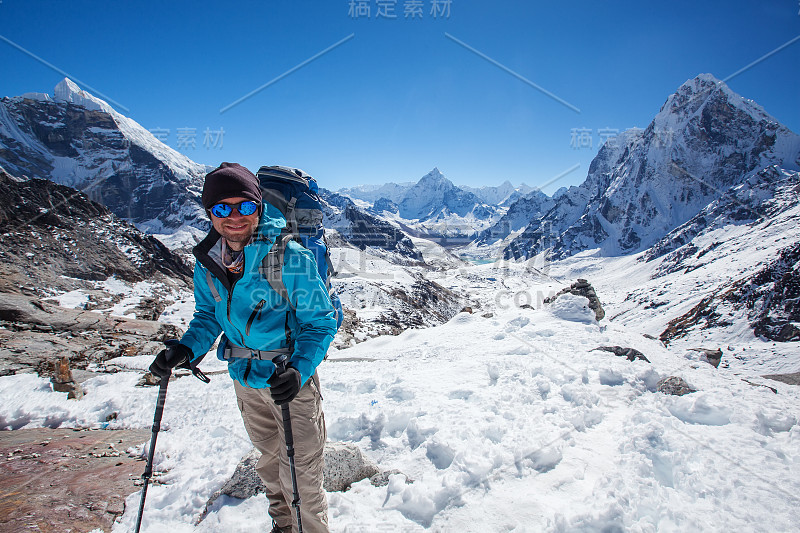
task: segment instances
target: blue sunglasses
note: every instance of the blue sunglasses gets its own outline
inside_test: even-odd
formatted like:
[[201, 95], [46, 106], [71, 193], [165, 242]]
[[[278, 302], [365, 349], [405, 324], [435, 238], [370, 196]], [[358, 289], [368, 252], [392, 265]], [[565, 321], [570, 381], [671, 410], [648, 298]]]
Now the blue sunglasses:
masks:
[[212, 206], [210, 210], [213, 215], [218, 218], [226, 218], [231, 215], [234, 208], [243, 216], [253, 215], [258, 210], [259, 204], [255, 201], [241, 201], [237, 204], [233, 204], [219, 203]]

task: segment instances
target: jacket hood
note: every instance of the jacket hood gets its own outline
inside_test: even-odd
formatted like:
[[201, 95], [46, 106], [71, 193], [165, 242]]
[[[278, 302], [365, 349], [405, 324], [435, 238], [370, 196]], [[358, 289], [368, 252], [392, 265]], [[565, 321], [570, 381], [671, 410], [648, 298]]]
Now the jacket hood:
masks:
[[263, 209], [256, 233], [256, 240], [259, 240], [259, 237], [274, 241], [276, 237], [280, 234], [282, 229], [286, 226], [286, 220], [280, 210], [268, 202], [262, 202]]

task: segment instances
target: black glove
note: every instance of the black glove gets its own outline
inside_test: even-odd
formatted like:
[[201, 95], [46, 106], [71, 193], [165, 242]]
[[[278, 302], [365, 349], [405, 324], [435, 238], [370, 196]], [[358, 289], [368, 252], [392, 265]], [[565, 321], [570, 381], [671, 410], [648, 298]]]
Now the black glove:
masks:
[[186, 364], [188, 368], [188, 362], [194, 357], [190, 348], [178, 343], [169, 345], [157, 355], [154, 361], [149, 368], [150, 372], [155, 376], [163, 379], [169, 377], [172, 369], [180, 365]]
[[270, 386], [271, 396], [277, 405], [282, 405], [292, 401], [297, 395], [301, 387], [301, 377], [299, 371], [292, 366], [288, 366], [284, 372], [278, 375], [277, 371], [271, 376], [267, 382]]

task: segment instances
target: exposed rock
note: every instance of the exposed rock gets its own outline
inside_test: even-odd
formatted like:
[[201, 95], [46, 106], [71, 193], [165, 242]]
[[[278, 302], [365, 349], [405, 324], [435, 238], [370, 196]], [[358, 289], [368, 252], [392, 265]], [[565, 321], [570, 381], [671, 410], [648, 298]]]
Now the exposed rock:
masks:
[[777, 258], [727, 296], [727, 300], [737, 305], [743, 304], [749, 311], [755, 334], [779, 342], [800, 342], [800, 329], [796, 325], [800, 320], [800, 241], [782, 250]]
[[[370, 460], [362, 452], [356, 444], [337, 442], [329, 442], [325, 444], [324, 454], [323, 487], [327, 492], [345, 491], [354, 483], [369, 478], [374, 485], [381, 486], [387, 483], [390, 475], [403, 473], [396, 470], [383, 472]], [[204, 518], [217, 498], [224, 495], [239, 499], [246, 499], [264, 491], [264, 485], [256, 472], [255, 467], [261, 455], [259, 451], [254, 448], [241, 460], [230, 480], [218, 491], [212, 495], [200, 520]], [[406, 476], [407, 482], [412, 481]]]
[[785, 374], [773, 375], [766, 375], [762, 377], [770, 379], [791, 385], [800, 385], [800, 372], [796, 373]]
[[162, 299], [149, 297], [151, 298], [142, 298], [137, 306], [125, 313], [133, 315], [137, 319], [142, 320], [157, 321], [167, 306], [167, 304], [172, 302], [167, 302]]
[[337, 349], [344, 349], [356, 344], [360, 341], [356, 336], [357, 331], [363, 327], [363, 321], [357, 316], [356, 312], [350, 309], [343, 308], [343, 319], [342, 324], [334, 337], [333, 344]]
[[657, 384], [657, 390], [665, 394], [680, 396], [691, 393], [696, 392], [696, 389], [691, 388], [682, 378], [673, 376], [661, 379]]
[[51, 379], [53, 390], [57, 392], [68, 392], [68, 399], [81, 399], [83, 396], [83, 389], [74, 381], [71, 370], [68, 357], [64, 356], [54, 361], [54, 373]]
[[324, 225], [328, 228], [333, 228], [338, 232], [338, 236], [359, 249], [363, 250], [367, 247], [376, 247], [395, 253], [418, 265], [423, 261], [422, 254], [416, 248], [407, 234], [400, 229], [356, 206], [350, 198], [322, 188], [319, 193], [324, 201]]
[[13, 97], [0, 99], [0, 162], [12, 175], [36, 178], [46, 178], [84, 190], [95, 200], [106, 206], [119, 217], [138, 223], [155, 222], [155, 227], [174, 228], [187, 224], [203, 229], [209, 226], [200, 201], [203, 178], [208, 169], [160, 142], [142, 126], [116, 112], [104, 102], [83, 92], [66, 78], [57, 86], [52, 98]]
[[139, 456], [130, 456], [123, 451], [138, 445], [150, 438], [150, 430], [85, 430], [40, 428], [0, 431], [0, 455], [3, 459], [0, 469], [0, 530], [9, 533], [32, 531], [54, 532], [103, 530], [110, 532], [115, 521], [125, 511], [125, 499], [137, 490], [135, 483], [141, 476], [145, 465]]
[[451, 291], [435, 282], [425, 279], [422, 275], [416, 274], [416, 279], [410, 291], [399, 288], [386, 291], [391, 298], [399, 301], [389, 310], [381, 314], [377, 322], [393, 329], [391, 334], [396, 335], [409, 328], [422, 328], [445, 323], [455, 316], [463, 306], [463, 300]]
[[54, 361], [54, 373], [50, 381], [55, 384], [74, 383], [74, 381], [69, 364], [69, 358], [63, 357]]
[[405, 477], [405, 482], [409, 484], [413, 483], [413, 479], [409, 478], [407, 475], [396, 469], [392, 469], [394, 470], [389, 470], [380, 472], [370, 477], [370, 482], [373, 486], [378, 487], [387, 486], [389, 482], [389, 478], [393, 475], [401, 475]]
[[[754, 103], [736, 94], [724, 83], [707, 74], [702, 74], [685, 83], [669, 97], [647, 129], [628, 129], [604, 143], [591, 163], [586, 180], [579, 186], [571, 187], [555, 197], [555, 204], [541, 216], [532, 215], [528, 226], [513, 239], [503, 251], [504, 259], [530, 258], [547, 249], [552, 259], [561, 259], [584, 250], [600, 248], [602, 255], [625, 255], [646, 250], [720, 198], [725, 192], [740, 184], [752, 173], [772, 165], [788, 169], [797, 168], [800, 145], [798, 136]], [[742, 210], [740, 202], [731, 202], [725, 213], [727, 220], [752, 220], [752, 214]], [[698, 228], [705, 228], [712, 220], [696, 220]], [[682, 245], [692, 238], [691, 232], [676, 244]], [[753, 200], [760, 201], [762, 197], [756, 194]]]
[[578, 279], [576, 282], [558, 292], [555, 296], [543, 299], [543, 303], [548, 304], [553, 303], [560, 295], [569, 293], [578, 296], [586, 297], [589, 301], [589, 308], [595, 312], [595, 317], [597, 321], [601, 320], [605, 315], [603, 308], [594, 288], [586, 279]]
[[666, 347], [672, 340], [686, 335], [693, 328], [703, 324], [705, 328], [723, 324], [719, 324], [720, 314], [716, 312], [715, 307], [712, 303], [715, 297], [712, 295], [703, 299], [689, 311], [683, 315], [672, 320], [668, 323], [666, 329], [660, 334], [659, 338]]
[[629, 361], [633, 361], [637, 359], [650, 363], [650, 362], [643, 353], [635, 349], [617, 346], [602, 346], [595, 349], [596, 350], [600, 350], [610, 352], [617, 356], [626, 357]]
[[240, 462], [237, 466], [231, 479], [226, 482], [217, 494], [212, 497], [212, 501], [220, 495], [225, 495], [240, 499], [246, 499], [254, 495], [264, 491], [264, 486], [255, 469], [261, 454], [257, 449], [253, 448]]
[[325, 450], [324, 487], [326, 491], [345, 491], [354, 483], [363, 479], [369, 478], [379, 473], [380, 469], [370, 460], [364, 456], [359, 447], [353, 444], [343, 443], [326, 443]]
[[380, 214], [384, 211], [387, 211], [391, 213], [398, 213], [399, 207], [396, 203], [385, 197], [382, 197], [376, 200], [370, 210], [371, 211], [376, 214]]
[[660, 338], [665, 344], [676, 338], [684, 337], [694, 330], [732, 326], [732, 322], [727, 317], [731, 312], [745, 311], [755, 334], [777, 342], [800, 342], [800, 329], [795, 324], [800, 322], [800, 241], [781, 250], [777, 258], [753, 274], [737, 280], [724, 290], [717, 290], [706, 296], [692, 309], [669, 322], [666, 329], [661, 333]]
[[473, 314], [473, 310], [472, 307], [466, 306], [468, 307], [464, 307], [460, 312], [460, 313], [464, 313], [465, 312], [471, 314]]
[[747, 383], [752, 386], [757, 387], [761, 387], [766, 388], [773, 392], [774, 394], [778, 394], [778, 390], [775, 388], [765, 384], [755, 383], [746, 379], [741, 379], [746, 383]]
[[148, 371], [141, 377], [136, 386], [138, 387], [155, 386], [160, 384], [160, 379], [155, 376], [150, 372]]
[[15, 294], [2, 294], [0, 305], [0, 376], [25, 372], [37, 372], [43, 376], [51, 376], [54, 371], [51, 360], [67, 357], [72, 371], [85, 369], [90, 363], [100, 363], [115, 357], [145, 354], [155, 354], [163, 348], [163, 340], [181, 337], [181, 332], [176, 326], [155, 322], [129, 319], [80, 310], [65, 309], [44, 301]]

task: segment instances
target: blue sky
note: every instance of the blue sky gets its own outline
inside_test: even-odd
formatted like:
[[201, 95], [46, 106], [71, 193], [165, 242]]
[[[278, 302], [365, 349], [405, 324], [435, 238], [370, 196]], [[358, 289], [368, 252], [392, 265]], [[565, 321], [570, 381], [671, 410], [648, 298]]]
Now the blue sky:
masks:
[[[0, 35], [112, 99], [118, 109], [152, 131], [159, 128], [167, 143], [198, 162], [216, 166], [220, 161], [237, 161], [254, 170], [264, 163], [302, 167], [330, 189], [364, 183], [415, 181], [435, 166], [458, 185], [496, 185], [506, 180], [542, 186], [545, 192], [583, 181], [603, 136], [632, 127], [646, 127], [668, 96], [682, 83], [704, 71], [725, 78], [800, 35], [799, 0], [668, 2], [617, 1], [531, 2], [453, 0], [440, 2], [438, 16], [432, 16], [433, 0], [368, 0], [369, 17], [350, 13], [351, 0], [288, 0], [249, 2], [1, 0]], [[800, 39], [728, 81], [734, 91], [757, 102], [796, 133], [800, 131]], [[33, 91], [50, 93], [63, 76], [2, 40], [0, 44], [0, 96], [13, 96]], [[336, 44], [326, 53], [222, 113], [222, 109]], [[404, 17], [419, 6], [422, 16]], [[573, 141], [578, 131], [582, 136], [584, 147]], [[498, 64], [529, 81], [520, 80]]]

